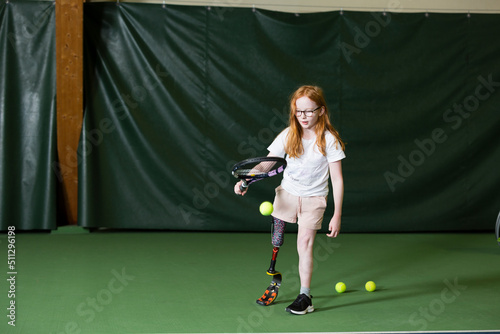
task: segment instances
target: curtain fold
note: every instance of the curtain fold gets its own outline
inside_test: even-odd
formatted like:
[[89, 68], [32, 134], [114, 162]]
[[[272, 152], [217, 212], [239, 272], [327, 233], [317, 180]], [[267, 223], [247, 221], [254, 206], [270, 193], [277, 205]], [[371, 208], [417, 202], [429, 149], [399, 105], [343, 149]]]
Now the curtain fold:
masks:
[[2, 2], [0, 6], [0, 229], [5, 230], [11, 225], [20, 230], [48, 230], [56, 228], [56, 193], [57, 177], [52, 167], [56, 160], [56, 103], [55, 68], [55, 8], [52, 2]]

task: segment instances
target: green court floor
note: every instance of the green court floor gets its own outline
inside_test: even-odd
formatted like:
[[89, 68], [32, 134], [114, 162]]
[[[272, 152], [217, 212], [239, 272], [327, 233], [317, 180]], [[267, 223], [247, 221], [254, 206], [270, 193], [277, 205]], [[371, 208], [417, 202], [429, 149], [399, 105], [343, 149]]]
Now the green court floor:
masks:
[[[290, 315], [283, 309], [297, 297], [299, 286], [294, 232], [287, 234], [279, 255], [276, 268], [283, 273], [283, 282], [277, 302], [267, 308], [254, 303], [268, 285], [270, 278], [265, 272], [269, 264], [272, 249], [269, 233], [215, 233], [107, 231], [88, 233], [70, 233], [79, 229], [69, 229], [66, 233], [17, 233], [16, 238], [16, 265], [15, 284], [10, 284], [7, 263], [7, 235], [0, 235], [0, 268], [5, 278], [0, 283], [1, 318], [0, 333], [157, 333], [316, 332], [407, 331], [472, 330], [500, 330], [500, 250], [493, 233], [477, 234], [343, 234], [333, 240], [318, 234], [314, 253], [315, 267], [312, 289], [315, 312], [302, 316]], [[8, 325], [9, 303], [15, 301], [15, 327]], [[369, 280], [375, 281], [378, 288], [375, 292], [364, 291], [364, 283]], [[347, 284], [347, 291], [341, 295], [333, 287], [339, 280]], [[15, 298], [8, 294], [10, 289], [15, 289]]]

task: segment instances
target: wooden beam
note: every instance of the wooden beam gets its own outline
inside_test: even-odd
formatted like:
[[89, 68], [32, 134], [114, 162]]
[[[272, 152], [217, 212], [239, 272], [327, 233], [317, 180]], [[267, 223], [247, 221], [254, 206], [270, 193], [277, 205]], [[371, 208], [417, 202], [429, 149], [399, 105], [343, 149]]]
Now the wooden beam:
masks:
[[79, 138], [82, 126], [83, 112], [83, 0], [56, 0], [56, 50], [57, 114], [57, 144], [59, 160], [58, 177], [62, 185], [62, 192], [67, 221], [71, 225], [77, 225], [78, 203], [78, 170], [77, 151]]

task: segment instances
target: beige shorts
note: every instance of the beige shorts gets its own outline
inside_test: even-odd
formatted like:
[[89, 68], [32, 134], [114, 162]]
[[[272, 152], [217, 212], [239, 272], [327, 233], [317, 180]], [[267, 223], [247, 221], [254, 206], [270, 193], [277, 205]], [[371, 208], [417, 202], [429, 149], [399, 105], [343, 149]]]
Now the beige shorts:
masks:
[[324, 214], [327, 204], [327, 196], [300, 197], [292, 195], [283, 189], [280, 184], [275, 190], [276, 194], [273, 205], [274, 208], [272, 216], [289, 223], [297, 223], [302, 227], [315, 230], [321, 229]]

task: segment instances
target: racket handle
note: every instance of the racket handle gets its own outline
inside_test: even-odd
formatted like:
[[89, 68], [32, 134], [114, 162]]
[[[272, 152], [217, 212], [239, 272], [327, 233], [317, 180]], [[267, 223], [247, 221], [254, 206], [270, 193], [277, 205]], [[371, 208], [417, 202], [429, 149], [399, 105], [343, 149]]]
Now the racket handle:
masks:
[[239, 188], [241, 192], [245, 191], [248, 187], [248, 185], [246, 181], [245, 180], [241, 180], [243, 181], [240, 186]]

